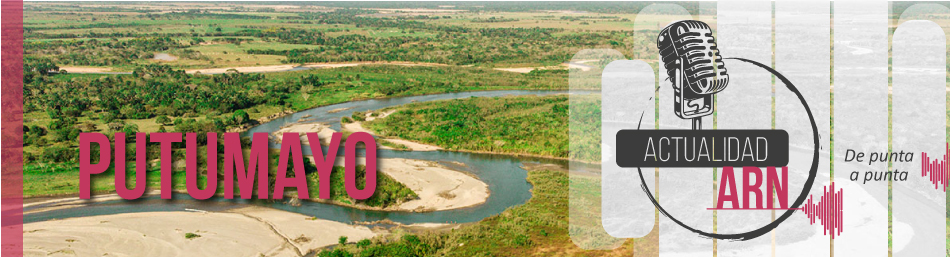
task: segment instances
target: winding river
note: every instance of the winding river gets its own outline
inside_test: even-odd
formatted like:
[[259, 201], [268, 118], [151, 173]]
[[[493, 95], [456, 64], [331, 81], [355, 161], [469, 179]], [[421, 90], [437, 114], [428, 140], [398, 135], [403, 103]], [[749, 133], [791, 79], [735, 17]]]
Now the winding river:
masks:
[[[55, 219], [136, 212], [177, 211], [189, 210], [220, 211], [250, 205], [264, 206], [302, 214], [322, 219], [348, 223], [357, 221], [366, 222], [389, 220], [405, 224], [422, 223], [461, 223], [474, 222], [499, 213], [512, 206], [523, 204], [531, 197], [531, 185], [526, 181], [527, 171], [522, 168], [522, 163], [541, 163], [567, 166], [567, 161], [540, 158], [518, 157], [508, 155], [435, 151], [424, 152], [384, 150], [377, 151], [379, 158], [403, 158], [435, 161], [450, 168], [474, 174], [488, 185], [491, 194], [485, 203], [467, 208], [430, 212], [374, 211], [302, 200], [300, 206], [294, 206], [280, 202], [215, 198], [204, 201], [193, 200], [186, 194], [176, 193], [173, 200], [161, 200], [157, 195], [132, 201], [120, 200], [93, 202], [78, 207], [37, 212], [29, 211], [47, 207], [51, 204], [39, 204], [24, 208], [24, 223]], [[307, 120], [330, 124], [331, 128], [340, 131], [340, 118], [350, 116], [355, 112], [374, 110], [416, 102], [422, 102], [473, 97], [490, 97], [516, 95], [548, 95], [565, 93], [569, 91], [506, 90], [465, 92], [354, 101], [314, 108], [291, 114], [254, 127], [244, 133], [273, 132], [285, 125], [297, 122], [305, 116]], [[270, 148], [280, 148], [279, 144], [271, 142]], [[309, 147], [303, 147], [305, 154], [309, 154]]]

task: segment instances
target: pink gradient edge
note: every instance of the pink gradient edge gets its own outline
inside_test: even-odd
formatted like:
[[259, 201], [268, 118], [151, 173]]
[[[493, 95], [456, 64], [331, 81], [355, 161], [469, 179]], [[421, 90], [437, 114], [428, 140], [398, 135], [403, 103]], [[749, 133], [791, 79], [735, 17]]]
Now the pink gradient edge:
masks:
[[0, 152], [2, 171], [0, 195], [2, 199], [2, 233], [2, 247], [0, 255], [5, 256], [23, 256], [23, 173], [22, 131], [23, 63], [23, 0], [3, 0], [0, 4], [3, 18], [0, 22], [0, 27], [2, 42], [2, 66], [0, 88], [3, 94], [0, 94], [2, 113], [0, 124], [2, 128], [2, 146]]

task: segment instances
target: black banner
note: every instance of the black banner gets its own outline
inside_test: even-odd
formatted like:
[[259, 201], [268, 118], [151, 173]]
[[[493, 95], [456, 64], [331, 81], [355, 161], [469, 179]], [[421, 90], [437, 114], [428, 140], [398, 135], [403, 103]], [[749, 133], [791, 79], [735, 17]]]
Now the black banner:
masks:
[[789, 137], [787, 132], [783, 130], [623, 130], [618, 132], [616, 139], [617, 143], [617, 164], [621, 167], [740, 167], [746, 166], [763, 167], [782, 167], [787, 165], [789, 157]]

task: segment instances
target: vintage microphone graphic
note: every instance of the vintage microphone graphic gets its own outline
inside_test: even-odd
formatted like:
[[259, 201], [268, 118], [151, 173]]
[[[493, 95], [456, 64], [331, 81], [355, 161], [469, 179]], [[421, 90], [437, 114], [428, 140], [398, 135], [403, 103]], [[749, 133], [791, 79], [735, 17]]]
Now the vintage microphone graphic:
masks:
[[683, 119], [692, 119], [692, 130], [701, 130], [701, 117], [713, 114], [714, 108], [712, 103], [713, 95], [725, 89], [728, 83], [729, 78], [713, 37], [711, 28], [704, 22], [692, 20], [686, 20], [673, 23], [662, 30], [657, 39], [657, 44], [663, 64], [673, 85], [675, 97], [674, 108], [676, 115]]

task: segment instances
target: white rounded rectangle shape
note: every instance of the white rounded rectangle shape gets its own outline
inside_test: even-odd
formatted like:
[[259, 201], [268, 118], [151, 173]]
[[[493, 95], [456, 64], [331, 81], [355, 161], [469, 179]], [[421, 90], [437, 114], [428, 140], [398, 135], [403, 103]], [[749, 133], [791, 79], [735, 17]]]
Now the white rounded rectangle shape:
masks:
[[893, 150], [909, 152], [915, 155], [912, 162], [893, 162], [894, 169], [908, 172], [907, 181], [893, 181], [893, 256], [942, 256], [946, 254], [946, 195], [942, 185], [930, 182], [930, 174], [922, 175], [922, 166], [938, 164], [944, 170], [946, 165], [935, 162], [923, 163], [921, 154], [926, 152], [932, 160], [943, 160], [946, 153], [946, 37], [940, 26], [930, 21], [911, 20], [901, 23], [894, 33], [892, 44], [892, 87], [893, 121], [892, 140]]
[[[602, 224], [607, 233], [617, 238], [634, 238], [643, 237], [653, 229], [655, 221], [655, 208], [645, 192], [637, 168], [622, 168], [617, 165], [615, 152], [616, 146], [616, 135], [620, 130], [629, 129], [654, 130], [655, 106], [654, 98], [655, 88], [655, 75], [652, 68], [645, 62], [638, 60], [618, 60], [610, 63], [604, 68], [601, 85], [602, 119], [602, 153], [603, 157], [601, 162]], [[652, 187], [655, 182], [655, 173], [653, 167], [643, 171], [643, 181]]]

